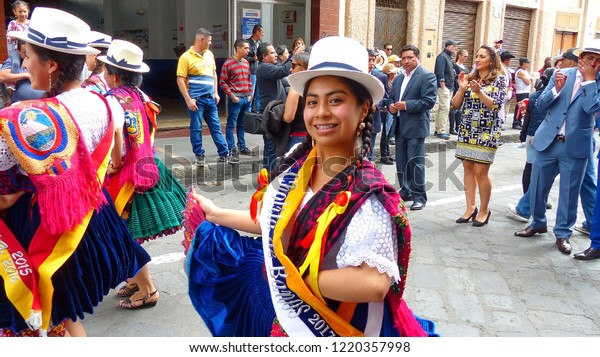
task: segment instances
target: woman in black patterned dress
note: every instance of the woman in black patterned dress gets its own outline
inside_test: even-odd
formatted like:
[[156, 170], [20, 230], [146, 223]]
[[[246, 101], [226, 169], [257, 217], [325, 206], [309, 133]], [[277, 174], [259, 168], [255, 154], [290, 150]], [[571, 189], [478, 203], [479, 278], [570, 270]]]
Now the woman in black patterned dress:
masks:
[[[463, 161], [465, 194], [467, 206], [464, 214], [457, 219], [456, 223], [466, 223], [472, 220], [474, 226], [481, 227], [487, 223], [491, 214], [488, 205], [491, 197], [492, 183], [488, 174], [490, 166], [494, 159], [497, 146], [501, 133], [501, 120], [498, 113], [506, 93], [507, 80], [503, 74], [499, 55], [491, 46], [483, 45], [478, 49], [475, 59], [475, 71], [467, 76], [464, 72], [459, 73], [458, 82], [459, 88], [452, 100], [452, 108], [457, 109], [462, 105], [462, 119], [459, 128], [456, 157]], [[480, 204], [480, 211], [476, 208], [475, 195], [479, 188]]]

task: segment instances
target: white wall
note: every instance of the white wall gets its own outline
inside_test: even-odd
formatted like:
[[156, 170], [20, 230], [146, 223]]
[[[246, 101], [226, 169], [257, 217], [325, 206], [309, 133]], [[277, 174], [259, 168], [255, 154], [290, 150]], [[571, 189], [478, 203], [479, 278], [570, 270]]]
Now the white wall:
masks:
[[[280, 5], [275, 5], [273, 13], [273, 42], [275, 47], [282, 44], [286, 45], [290, 51], [296, 37], [302, 37], [306, 42], [310, 42], [305, 33], [306, 27], [305, 29], [306, 16], [304, 7]], [[282, 13], [285, 11], [296, 11], [296, 23], [282, 23]], [[291, 39], [287, 39], [287, 25], [293, 25], [293, 34]]]
[[[222, 25], [225, 31], [228, 23], [227, 12], [227, 2], [223, 0], [204, 0], [200, 1], [190, 0], [184, 0], [184, 10], [182, 14], [180, 10], [177, 11], [177, 22], [179, 23], [183, 15], [185, 38], [185, 46], [188, 47], [194, 43], [195, 35], [198, 28], [202, 27], [212, 31], [214, 25]], [[224, 48], [212, 50], [216, 58], [227, 58], [229, 53], [228, 48], [232, 46], [228, 43], [224, 43]]]

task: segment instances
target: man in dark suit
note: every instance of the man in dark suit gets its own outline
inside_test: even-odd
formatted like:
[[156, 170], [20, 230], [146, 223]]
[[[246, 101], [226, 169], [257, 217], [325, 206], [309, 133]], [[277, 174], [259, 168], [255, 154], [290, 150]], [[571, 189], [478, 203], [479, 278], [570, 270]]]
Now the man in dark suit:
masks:
[[390, 95], [389, 111], [395, 116], [396, 124], [395, 136], [396, 140], [396, 167], [400, 188], [400, 195], [406, 201], [413, 201], [410, 210], [419, 210], [424, 208], [427, 200], [425, 185], [425, 139], [430, 133], [430, 116], [429, 112], [436, 102], [437, 83], [435, 75], [421, 66], [419, 60], [420, 50], [412, 45], [407, 45], [401, 49], [401, 58], [404, 71], [394, 79]]
[[[593, 46], [579, 51], [579, 62], [577, 67], [556, 71], [547, 87], [537, 100], [535, 104], [544, 110], [548, 110], [548, 114], [535, 133], [532, 145], [539, 152], [533, 165], [530, 189], [533, 219], [532, 223], [522, 231], [514, 232], [517, 237], [531, 237], [538, 233], [545, 233], [547, 229], [546, 209], [545, 202], [557, 174], [561, 174], [556, 223], [553, 229], [559, 251], [569, 255], [572, 249], [569, 241], [577, 216], [578, 198], [592, 144], [594, 129], [594, 116], [600, 109], [600, 80], [598, 76], [600, 69], [600, 46]], [[588, 257], [577, 257], [585, 260], [590, 259], [593, 254]]]

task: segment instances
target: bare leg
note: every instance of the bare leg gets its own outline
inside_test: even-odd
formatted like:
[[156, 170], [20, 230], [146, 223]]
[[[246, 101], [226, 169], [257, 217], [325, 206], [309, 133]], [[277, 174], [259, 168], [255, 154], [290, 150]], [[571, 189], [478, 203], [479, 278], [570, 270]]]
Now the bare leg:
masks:
[[489, 164], [475, 163], [475, 176], [479, 190], [480, 202], [480, 209], [478, 214], [476, 218], [479, 222], [484, 222], [488, 216], [489, 210], [489, 204], [491, 196], [492, 184], [491, 180], [488, 174], [491, 165]]
[[65, 321], [65, 326], [67, 333], [66, 331], [65, 337], [85, 337], [87, 336], [84, 328], [80, 320], [74, 321], [73, 321], [69, 319]]
[[476, 207], [475, 200], [475, 195], [477, 188], [477, 182], [475, 176], [475, 172], [474, 163], [467, 160], [463, 160], [464, 176], [465, 195], [466, 201], [466, 210], [462, 217], [466, 219], [470, 217], [473, 213]]

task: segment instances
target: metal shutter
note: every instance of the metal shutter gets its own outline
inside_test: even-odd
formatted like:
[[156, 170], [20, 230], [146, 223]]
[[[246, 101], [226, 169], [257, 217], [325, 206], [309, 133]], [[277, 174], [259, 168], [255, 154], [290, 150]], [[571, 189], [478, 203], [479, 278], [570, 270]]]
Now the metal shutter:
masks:
[[406, 1], [394, 0], [385, 1], [381, 0], [377, 0], [376, 5], [375, 28], [374, 39], [376, 48], [383, 49], [384, 43], [390, 43], [393, 47], [393, 54], [400, 55], [399, 50], [406, 45], [406, 39], [408, 16], [406, 5]]
[[465, 63], [468, 68], [472, 66], [475, 48], [474, 42], [475, 32], [475, 26], [477, 18], [477, 3], [452, 0], [447, 0], [445, 4], [444, 21], [442, 40], [442, 50], [445, 43], [448, 39], [452, 39], [461, 43], [457, 48], [467, 50], [469, 54]]
[[503, 50], [507, 50], [516, 57], [511, 64], [511, 67], [518, 67], [518, 59], [522, 57], [528, 57], [528, 52], [530, 25], [532, 12], [531, 10], [507, 6], [505, 14], [505, 19], [503, 37], [504, 42], [502, 48]]

